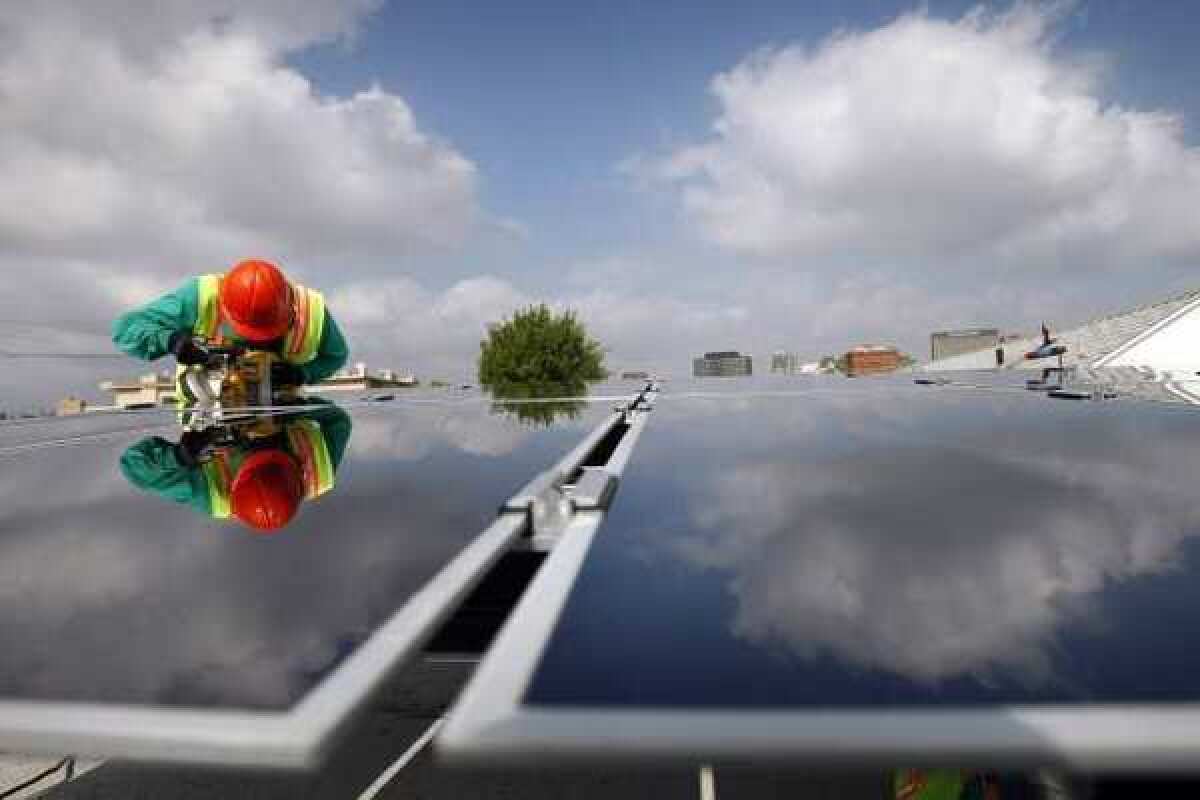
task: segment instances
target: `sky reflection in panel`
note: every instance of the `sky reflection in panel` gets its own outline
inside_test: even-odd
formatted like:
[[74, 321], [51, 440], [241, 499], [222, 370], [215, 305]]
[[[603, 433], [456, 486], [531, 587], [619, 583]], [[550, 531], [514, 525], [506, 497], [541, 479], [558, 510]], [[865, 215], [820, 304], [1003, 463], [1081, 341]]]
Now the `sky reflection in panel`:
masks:
[[[292, 524], [271, 536], [256, 535], [240, 525], [135, 489], [120, 473], [117, 463], [127, 448], [154, 436], [179, 437], [157, 414], [143, 431], [129, 418], [82, 417], [46, 427], [74, 435], [117, 431], [113, 436], [70, 446], [36, 449], [0, 460], [0, 642], [0, 698], [273, 709], [286, 709], [368, 636], [373, 629], [495, 518], [499, 504], [534, 475], [555, 462], [609, 411], [606, 403], [584, 406], [575, 417], [536, 427], [490, 411], [485, 402], [419, 406], [397, 402], [352, 410], [353, 429], [333, 490], [303, 506]], [[0, 437], [0, 445], [36, 441], [35, 435], [14, 429]]]
[[958, 706], [1017, 703], [1170, 702], [1200, 699], [1200, 492], [1200, 415], [1194, 409], [1119, 402], [1092, 403], [1051, 400], [1037, 393], [956, 391], [873, 379], [852, 384], [862, 390], [769, 397], [682, 397], [710, 382], [670, 382], [623, 478], [618, 499], [594, 545], [525, 698], [533, 706], [783, 707]]

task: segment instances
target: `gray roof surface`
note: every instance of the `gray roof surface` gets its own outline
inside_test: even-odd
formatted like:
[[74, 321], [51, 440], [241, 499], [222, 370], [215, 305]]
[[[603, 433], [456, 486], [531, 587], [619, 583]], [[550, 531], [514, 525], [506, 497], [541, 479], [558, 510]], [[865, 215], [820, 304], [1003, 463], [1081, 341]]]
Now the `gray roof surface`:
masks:
[[[1091, 365], [1149, 331], [1200, 297], [1200, 289], [1194, 289], [1157, 302], [1092, 320], [1062, 331], [1052, 330], [1051, 335], [1068, 348], [1062, 362], [1067, 366], [1084, 366]], [[1023, 354], [1041, 345], [1041, 336], [1037, 335], [1004, 343], [1004, 361], [1007, 368], [1039, 369], [1047, 365], [1050, 360], [1041, 361], [1025, 360]], [[985, 368], [994, 365], [994, 353], [990, 349], [950, 357], [922, 365], [925, 370], [952, 370]]]

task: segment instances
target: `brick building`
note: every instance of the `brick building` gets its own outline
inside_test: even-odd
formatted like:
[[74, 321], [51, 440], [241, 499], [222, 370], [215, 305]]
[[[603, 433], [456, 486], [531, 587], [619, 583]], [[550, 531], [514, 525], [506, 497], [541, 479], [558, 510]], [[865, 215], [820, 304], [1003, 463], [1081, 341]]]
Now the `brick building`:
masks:
[[863, 375], [892, 372], [902, 366], [902, 355], [896, 347], [883, 345], [860, 345], [853, 348], [845, 354], [846, 372], [850, 375]]

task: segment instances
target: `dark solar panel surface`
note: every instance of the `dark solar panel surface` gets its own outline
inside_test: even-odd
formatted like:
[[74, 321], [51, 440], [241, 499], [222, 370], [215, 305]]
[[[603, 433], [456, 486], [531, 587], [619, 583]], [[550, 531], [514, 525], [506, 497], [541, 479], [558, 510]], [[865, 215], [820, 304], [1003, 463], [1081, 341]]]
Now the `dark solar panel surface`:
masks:
[[[818, 708], [1195, 701], [1200, 695], [1200, 414], [1195, 409], [1138, 403], [1060, 401], [1033, 392], [977, 391], [915, 386], [908, 379], [672, 381], [667, 385], [627, 468], [614, 506], [599, 533], [524, 699], [535, 707]], [[761, 394], [788, 384], [795, 394]]]
[[560, 458], [609, 412], [609, 403], [582, 405], [556, 417], [527, 420], [494, 411], [484, 397], [431, 393], [405, 393], [394, 402], [351, 409], [352, 431], [334, 490], [305, 505], [291, 525], [268, 537], [133, 487], [117, 467], [125, 449], [151, 436], [178, 438], [172, 414], [102, 415], [5, 425], [0, 435], [0, 698], [273, 709], [288, 708], [494, 519], [499, 505], [525, 482]]

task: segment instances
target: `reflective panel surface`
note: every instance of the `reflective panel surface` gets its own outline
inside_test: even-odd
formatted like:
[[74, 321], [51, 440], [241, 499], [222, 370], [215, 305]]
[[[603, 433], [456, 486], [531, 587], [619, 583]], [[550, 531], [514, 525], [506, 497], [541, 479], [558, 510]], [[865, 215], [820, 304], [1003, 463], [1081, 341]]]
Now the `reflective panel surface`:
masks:
[[[301, 415], [286, 414], [275, 443], [293, 456], [307, 449], [313, 470], [301, 472], [305, 498], [289, 523], [265, 535], [220, 514], [199, 474], [178, 461], [180, 429], [171, 413], [91, 415], [0, 426], [0, 698], [269, 709], [287, 709], [496, 518], [498, 506], [533, 476], [553, 464], [611, 411], [608, 403], [587, 404], [574, 418], [533, 426], [490, 410], [490, 400], [475, 393], [411, 391], [390, 402], [366, 403], [346, 398], [348, 409], [309, 414], [309, 439], [287, 439]], [[233, 473], [248, 459], [245, 453], [230, 456]]]
[[[524, 699], [533, 705], [794, 708], [957, 706], [1018, 703], [1171, 702], [1200, 700], [1200, 412], [1185, 405], [1057, 400], [1035, 392], [916, 386], [906, 379], [670, 382], [662, 394], [621, 481], [614, 507], [600, 530]], [[785, 388], [795, 394], [737, 396], [738, 391]]]

